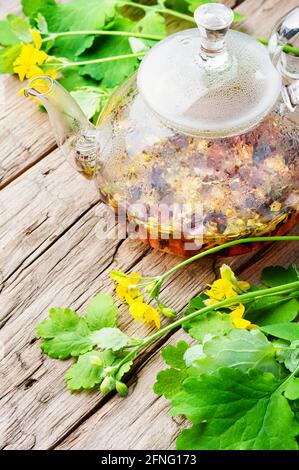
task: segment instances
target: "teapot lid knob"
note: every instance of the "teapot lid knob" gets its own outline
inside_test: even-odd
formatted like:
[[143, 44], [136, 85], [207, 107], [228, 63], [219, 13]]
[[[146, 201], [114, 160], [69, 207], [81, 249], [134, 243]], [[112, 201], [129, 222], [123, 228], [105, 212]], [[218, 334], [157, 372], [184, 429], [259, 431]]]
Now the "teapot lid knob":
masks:
[[234, 20], [234, 15], [232, 9], [223, 4], [213, 3], [209, 3], [199, 6], [194, 13], [194, 18], [200, 32], [201, 38], [201, 45], [205, 53], [218, 54], [224, 51], [225, 45], [225, 38], [226, 34]]

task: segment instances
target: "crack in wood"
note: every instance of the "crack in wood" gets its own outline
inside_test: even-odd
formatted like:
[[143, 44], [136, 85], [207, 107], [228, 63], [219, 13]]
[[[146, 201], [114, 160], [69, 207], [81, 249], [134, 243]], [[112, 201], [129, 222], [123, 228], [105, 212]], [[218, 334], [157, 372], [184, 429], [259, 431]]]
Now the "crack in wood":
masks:
[[2, 184], [0, 180], [0, 190], [2, 190], [8, 186], [10, 184], [16, 180], [22, 175], [32, 168], [33, 167], [42, 160], [48, 156], [56, 149], [57, 149], [57, 144], [50, 146], [45, 153], [41, 153], [41, 155], [32, 162], [10, 177], [8, 177]]

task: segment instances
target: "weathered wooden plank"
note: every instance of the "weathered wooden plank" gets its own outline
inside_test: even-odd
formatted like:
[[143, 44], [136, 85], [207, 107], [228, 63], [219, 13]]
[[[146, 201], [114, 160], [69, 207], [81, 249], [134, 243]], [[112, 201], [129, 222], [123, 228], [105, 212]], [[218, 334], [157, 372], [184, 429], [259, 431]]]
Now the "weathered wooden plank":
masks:
[[85, 211], [99, 199], [95, 186], [80, 176], [64, 159], [60, 151], [56, 150], [47, 157], [17, 179], [0, 192], [0, 211], [1, 229], [0, 252], [1, 266], [0, 270], [3, 283], [19, 266], [23, 269], [28, 264], [52, 243]]
[[[108, 450], [125, 449], [166, 449], [175, 447], [175, 438], [183, 426], [184, 422], [180, 417], [172, 418], [167, 414], [169, 409], [167, 400], [158, 397], [153, 393], [152, 388], [157, 371], [165, 367], [158, 350], [135, 374], [130, 386], [130, 392], [127, 400], [116, 396], [108, 402], [89, 418], [56, 448], [61, 449], [104, 449]], [[267, 250], [263, 258], [243, 271], [241, 277], [254, 283], [258, 281], [261, 270], [264, 266], [276, 264], [287, 266], [292, 262], [299, 261], [299, 248], [298, 243], [278, 243]], [[168, 342], [174, 344], [181, 339], [190, 340], [183, 331], [177, 331]], [[299, 226], [294, 232], [299, 234]]]
[[45, 155], [56, 147], [48, 119], [47, 115], [39, 111], [35, 103], [18, 95], [18, 92], [22, 86], [15, 77], [1, 74], [0, 80], [1, 121], [0, 140], [1, 144], [0, 155], [0, 189], [6, 185], [17, 176], [45, 156]]
[[20, 0], [11, 0], [9, 1], [2, 1], [0, 7], [0, 16], [1, 20], [3, 18], [9, 13], [19, 14], [21, 11], [21, 7]]
[[238, 11], [246, 16], [246, 20], [241, 25], [240, 29], [259, 37], [264, 37], [268, 38], [276, 23], [280, 18], [293, 8], [298, 7], [298, 0], [292, 0], [285, 1], [277, 0], [246, 0], [238, 6]]

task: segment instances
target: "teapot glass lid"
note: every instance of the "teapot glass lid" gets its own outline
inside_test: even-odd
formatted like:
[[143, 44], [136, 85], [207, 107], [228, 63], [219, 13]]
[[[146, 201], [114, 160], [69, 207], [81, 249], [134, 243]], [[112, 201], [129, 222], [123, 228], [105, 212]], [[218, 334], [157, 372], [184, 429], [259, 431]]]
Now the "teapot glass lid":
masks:
[[222, 137], [242, 133], [253, 127], [270, 112], [277, 100], [281, 89], [281, 77], [271, 61], [266, 47], [247, 34], [229, 29], [233, 19], [233, 11], [224, 5], [211, 3], [203, 5], [196, 10], [194, 15], [198, 28], [183, 31], [170, 36], [153, 47], [142, 61], [137, 78], [138, 88], [144, 100], [151, 109], [170, 126], [191, 135], [196, 135]]

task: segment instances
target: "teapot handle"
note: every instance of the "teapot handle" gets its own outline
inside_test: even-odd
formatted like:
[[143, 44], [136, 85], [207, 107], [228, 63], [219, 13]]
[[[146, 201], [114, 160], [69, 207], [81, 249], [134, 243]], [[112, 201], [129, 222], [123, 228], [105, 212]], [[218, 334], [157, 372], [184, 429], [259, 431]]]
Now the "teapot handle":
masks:
[[288, 45], [298, 48], [299, 46], [299, 7], [296, 7], [288, 13], [278, 22], [271, 35], [269, 42], [269, 51], [271, 59], [283, 78], [282, 96], [284, 103], [282, 112], [293, 112], [298, 110], [299, 100], [299, 56], [285, 52], [284, 47]]

